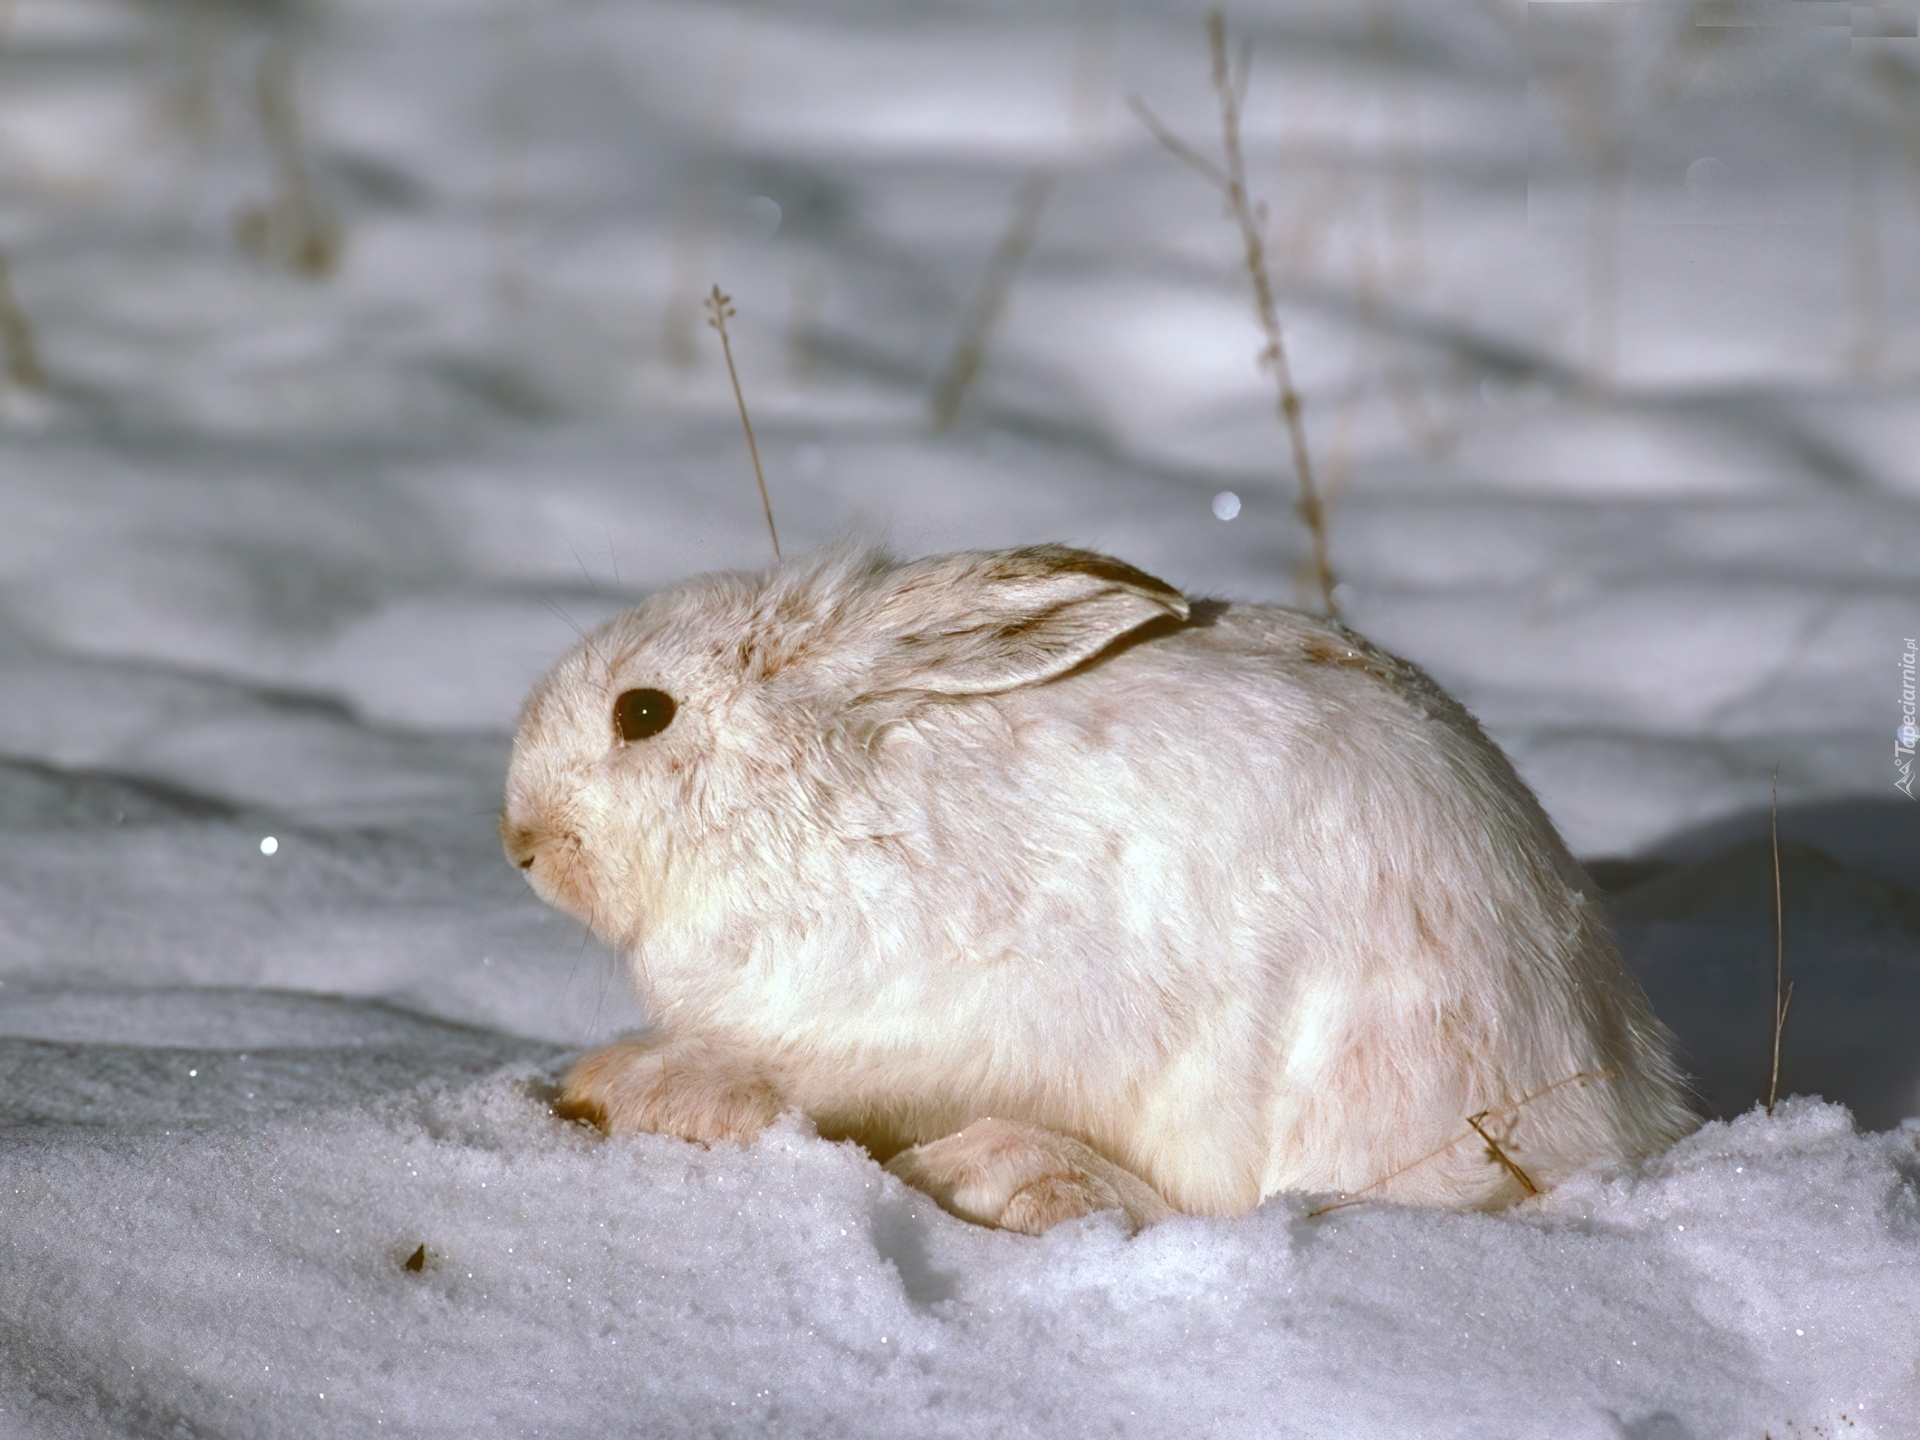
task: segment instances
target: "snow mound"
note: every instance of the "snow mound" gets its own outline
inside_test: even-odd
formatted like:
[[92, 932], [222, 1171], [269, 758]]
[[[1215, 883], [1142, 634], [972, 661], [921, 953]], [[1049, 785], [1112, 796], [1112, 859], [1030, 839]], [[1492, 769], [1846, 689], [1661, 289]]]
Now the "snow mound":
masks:
[[[218, 1050], [132, 1046], [104, 1075], [143, 1091], [139, 1105], [50, 1121], [63, 1071], [23, 1064], [9, 1040], [4, 1131], [11, 1158], [0, 1223], [0, 1433], [43, 1436], [121, 1434], [708, 1435], [1361, 1434], [1488, 1435], [1906, 1434], [1920, 1399], [1912, 1364], [1920, 1326], [1920, 1132], [1856, 1135], [1844, 1109], [1803, 1101], [1706, 1127], [1645, 1174], [1582, 1177], [1507, 1215], [1449, 1215], [1358, 1204], [1312, 1217], [1307, 1197], [1279, 1198], [1239, 1221], [1176, 1220], [1131, 1239], [1103, 1215], [1031, 1239], [967, 1226], [892, 1179], [853, 1145], [825, 1143], [791, 1118], [743, 1148], [643, 1137], [605, 1141], [546, 1112], [551, 1061], [507, 1058], [472, 1079], [439, 1079], [479, 1060], [477, 1036], [412, 1034], [413, 1068], [380, 1069], [377, 1043]], [[280, 1000], [247, 1007], [211, 998], [208, 1018], [239, 1019], [251, 1042], [300, 1017]], [[425, 1027], [374, 1013], [367, 1036]], [[44, 1008], [34, 1018], [49, 1031], [73, 1018]]]

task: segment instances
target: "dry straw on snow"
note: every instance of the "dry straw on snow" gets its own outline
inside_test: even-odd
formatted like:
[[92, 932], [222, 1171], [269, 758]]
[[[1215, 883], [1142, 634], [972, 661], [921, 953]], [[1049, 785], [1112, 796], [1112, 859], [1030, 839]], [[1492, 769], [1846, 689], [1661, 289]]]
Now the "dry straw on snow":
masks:
[[1486, 1143], [1489, 1158], [1508, 1172], [1529, 1196], [1540, 1194], [1539, 1186], [1506, 1152], [1499, 1142], [1485, 1127], [1490, 1119], [1515, 1116], [1527, 1106], [1567, 1085], [1613, 1080], [1619, 1077], [1611, 1068], [1574, 1073], [1506, 1105], [1485, 1109], [1465, 1118], [1468, 1129], [1426, 1154], [1361, 1188], [1308, 1212], [1309, 1219], [1358, 1202], [1379, 1188], [1443, 1154], [1474, 1134]]

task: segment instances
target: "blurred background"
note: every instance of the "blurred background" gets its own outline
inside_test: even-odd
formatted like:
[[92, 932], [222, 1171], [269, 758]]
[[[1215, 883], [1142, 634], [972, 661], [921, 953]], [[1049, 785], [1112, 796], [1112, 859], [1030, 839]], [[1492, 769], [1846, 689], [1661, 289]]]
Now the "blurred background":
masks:
[[[1321, 605], [1242, 235], [1207, 168], [1227, 164], [1204, 5], [1190, 3], [546, 0], [12, 0], [0, 17], [0, 929], [0, 997], [74, 986], [242, 986], [383, 996], [450, 1018], [573, 1043], [635, 1021], [610, 962], [527, 895], [490, 838], [514, 712], [529, 683], [585, 628], [684, 573], [771, 558], [735, 395], [702, 299], [717, 283], [784, 547], [866, 533], [907, 552], [1059, 539], [1111, 551], [1194, 592]], [[1320, 491], [1341, 614], [1466, 699], [1615, 895], [1624, 937], [1716, 1106], [1742, 1108], [1763, 1081], [1772, 999], [1770, 792], [1778, 769], [1796, 993], [1787, 1075], [1883, 1125], [1920, 1110], [1905, 1040], [1920, 1009], [1920, 811], [1897, 789], [1903, 658], [1920, 619], [1920, 4], [1769, 0], [1265, 0], [1223, 16], [1247, 185]]]

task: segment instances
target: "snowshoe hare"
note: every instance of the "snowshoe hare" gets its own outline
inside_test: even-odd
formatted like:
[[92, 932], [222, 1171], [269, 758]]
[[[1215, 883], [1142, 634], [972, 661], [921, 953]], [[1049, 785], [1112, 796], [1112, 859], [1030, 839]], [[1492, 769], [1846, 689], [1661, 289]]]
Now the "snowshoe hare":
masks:
[[1231, 1216], [1284, 1189], [1494, 1208], [1590, 1164], [1644, 1157], [1691, 1127], [1662, 1029], [1610, 942], [1595, 892], [1514, 770], [1467, 713], [1421, 672], [1341, 627], [1282, 607], [1200, 601], [1107, 556], [1051, 545], [904, 561], [850, 548], [750, 574], [708, 574], [656, 595], [587, 636], [531, 694], [518, 725], [501, 828], [506, 851], [539, 892], [626, 954], [653, 1029], [577, 1062], [555, 1108], [610, 1130], [745, 1140], [791, 1106], [829, 1136], [854, 1137], [958, 1215], [1030, 1233], [1097, 1208], [1121, 1208], [1139, 1225], [1179, 1212]]

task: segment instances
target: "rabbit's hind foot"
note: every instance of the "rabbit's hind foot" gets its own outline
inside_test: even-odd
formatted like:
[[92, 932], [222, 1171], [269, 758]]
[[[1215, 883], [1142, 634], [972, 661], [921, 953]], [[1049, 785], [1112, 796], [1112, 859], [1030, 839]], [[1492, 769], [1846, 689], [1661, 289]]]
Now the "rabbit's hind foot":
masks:
[[1175, 1212], [1143, 1179], [1105, 1159], [1078, 1139], [1026, 1122], [988, 1118], [976, 1121], [956, 1134], [901, 1152], [885, 1166], [890, 1173], [928, 1194], [952, 1213], [973, 1222], [1037, 1236], [1060, 1222], [1101, 1210], [1121, 1210], [1135, 1230], [1171, 1217]]

